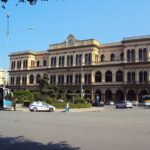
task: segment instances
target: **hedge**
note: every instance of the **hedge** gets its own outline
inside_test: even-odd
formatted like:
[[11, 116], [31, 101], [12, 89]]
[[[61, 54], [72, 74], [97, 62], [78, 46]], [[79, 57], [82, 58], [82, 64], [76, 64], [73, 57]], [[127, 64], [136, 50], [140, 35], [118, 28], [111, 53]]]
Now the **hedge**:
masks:
[[[92, 104], [90, 103], [79, 103], [77, 104], [69, 103], [69, 108], [91, 108], [92, 106]], [[57, 108], [61, 108], [65, 109], [66, 105], [66, 103], [52, 103], [51, 105], [55, 106]]]

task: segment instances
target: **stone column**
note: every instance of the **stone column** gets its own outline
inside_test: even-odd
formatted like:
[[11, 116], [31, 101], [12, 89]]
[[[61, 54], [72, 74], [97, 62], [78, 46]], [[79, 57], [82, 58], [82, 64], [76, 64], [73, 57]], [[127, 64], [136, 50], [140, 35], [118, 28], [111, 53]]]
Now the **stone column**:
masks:
[[66, 76], [68, 75], [64, 74], [64, 85], [66, 85], [66, 84], [67, 78], [66, 80], [67, 77]]
[[59, 75], [57, 73], [56, 75], [56, 85], [58, 85], [58, 79]]
[[128, 62], [127, 61], [127, 49], [126, 51], [127, 48], [125, 46], [124, 51], [124, 63]]
[[125, 68], [124, 73], [124, 83], [127, 83], [127, 72], [128, 72]]
[[150, 45], [148, 45], [147, 48], [147, 61], [150, 61]]
[[73, 56], [73, 65], [71, 66], [76, 66], [76, 54], [72, 54]]
[[91, 76], [91, 83], [94, 84], [95, 82], [95, 76], [94, 71], [92, 71]]
[[65, 59], [64, 63], [64, 67], [67, 67], [67, 54], [66, 52], [65, 56], [64, 60]]
[[73, 80], [72, 85], [75, 85], [75, 72], [72, 73]]
[[27, 82], [26, 84], [28, 87], [29, 83], [29, 74], [27, 74]]
[[115, 72], [112, 72], [112, 81], [113, 83], [116, 82], [116, 76]]
[[20, 87], [22, 84], [22, 77], [24, 76], [20, 75]]
[[59, 67], [59, 55], [57, 55], [56, 58], [56, 67]]
[[102, 72], [102, 83], [105, 83], [105, 72]]

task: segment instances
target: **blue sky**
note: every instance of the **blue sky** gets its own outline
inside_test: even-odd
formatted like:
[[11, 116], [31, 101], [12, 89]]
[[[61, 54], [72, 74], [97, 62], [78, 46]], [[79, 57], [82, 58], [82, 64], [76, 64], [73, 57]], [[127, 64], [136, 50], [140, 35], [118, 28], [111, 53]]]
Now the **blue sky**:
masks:
[[[10, 36], [8, 47], [8, 53], [9, 53], [27, 50], [40, 51], [47, 50], [49, 45], [59, 43], [65, 41], [65, 40], [69, 34], [73, 34], [78, 40], [90, 39], [93, 38], [97, 40], [101, 43], [120, 42], [124, 37], [128, 37], [144, 35], [150, 35], [150, 0], [63, 0], [50, 0], [47, 2], [38, 2], [36, 6], [31, 6], [28, 4], [19, 4], [16, 8], [15, 3], [18, 0], [8, 0], [12, 2], [7, 3], [5, 10], [0, 7], [0, 29], [7, 31], [6, 30], [6, 14], [9, 13], [10, 15], [10, 32], [12, 32]], [[6, 43], [6, 35], [2, 32], [0, 32], [0, 49], [1, 53], [0, 58], [0, 68], [5, 69]], [[12, 31], [25, 28], [33, 26], [36, 28], [33, 30], [21, 30], [17, 32]], [[10, 63], [8, 59], [7, 64]]]

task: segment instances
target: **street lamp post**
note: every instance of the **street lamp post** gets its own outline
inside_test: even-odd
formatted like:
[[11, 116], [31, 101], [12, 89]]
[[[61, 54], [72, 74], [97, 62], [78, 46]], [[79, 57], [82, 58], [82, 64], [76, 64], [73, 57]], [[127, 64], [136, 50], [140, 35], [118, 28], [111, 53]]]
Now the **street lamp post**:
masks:
[[81, 98], [83, 98], [83, 86], [82, 82], [83, 72], [83, 53], [80, 58], [81, 68], [81, 79], [80, 90]]
[[5, 31], [0, 29], [0, 31], [4, 33], [5, 34], [6, 34], [6, 48], [5, 63], [5, 74], [3, 86], [5, 87], [7, 83], [7, 58], [9, 47], [9, 38], [12, 33], [23, 30], [31, 30], [35, 28], [33, 27], [29, 27], [21, 29], [13, 30], [15, 31], [10, 32], [9, 27], [10, 27], [9, 22], [10, 14], [6, 14], [7, 20], [7, 25], [6, 32]]

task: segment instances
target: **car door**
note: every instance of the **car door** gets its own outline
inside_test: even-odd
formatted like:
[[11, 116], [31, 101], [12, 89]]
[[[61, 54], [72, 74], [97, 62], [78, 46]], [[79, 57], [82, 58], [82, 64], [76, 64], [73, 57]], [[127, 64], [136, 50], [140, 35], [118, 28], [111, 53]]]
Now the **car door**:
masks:
[[43, 103], [43, 111], [48, 111], [49, 109], [48, 105], [44, 102]]

